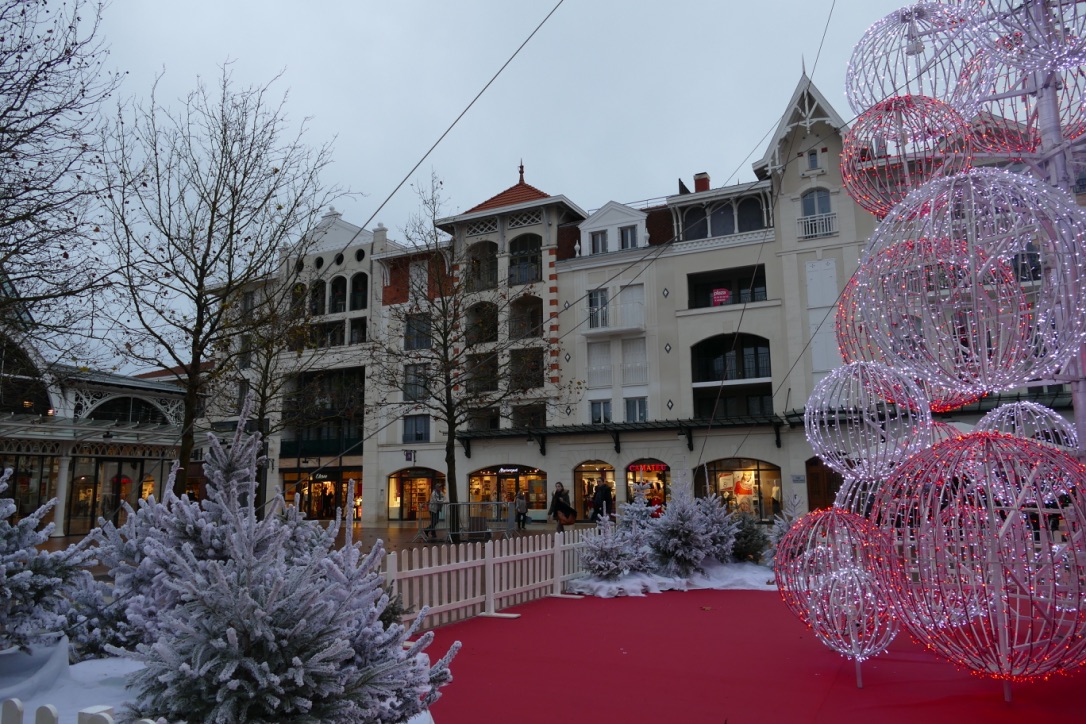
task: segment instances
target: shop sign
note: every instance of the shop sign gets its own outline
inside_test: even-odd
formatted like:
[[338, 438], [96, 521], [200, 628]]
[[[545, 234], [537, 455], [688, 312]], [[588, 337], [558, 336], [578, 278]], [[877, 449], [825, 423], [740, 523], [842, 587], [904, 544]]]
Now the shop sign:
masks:
[[519, 474], [521, 471], [519, 467], [505, 468], [507, 467], [499, 467], [498, 472], [500, 474]]
[[312, 479], [317, 480], [327, 480], [331, 478], [328, 473], [321, 472], [313, 473]]
[[670, 469], [668, 465], [661, 463], [643, 463], [639, 464], [632, 464], [627, 467], [627, 472], [666, 472]]
[[718, 288], [712, 290], [712, 305], [715, 306], [727, 305], [730, 301], [731, 293], [730, 289], [726, 288]]

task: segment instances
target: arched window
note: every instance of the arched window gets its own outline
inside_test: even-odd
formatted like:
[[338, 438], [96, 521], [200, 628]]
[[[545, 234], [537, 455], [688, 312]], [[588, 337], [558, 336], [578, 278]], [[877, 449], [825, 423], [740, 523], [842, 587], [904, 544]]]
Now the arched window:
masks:
[[825, 189], [814, 189], [803, 194], [801, 198], [802, 206], [802, 215], [805, 217], [831, 213], [830, 196], [829, 192]]
[[322, 280], [316, 280], [312, 285], [310, 289], [309, 302], [309, 311], [311, 315], [321, 315], [325, 314], [326, 283]]
[[467, 275], [466, 282], [469, 291], [480, 291], [497, 288], [497, 245], [490, 241], [484, 241], [472, 245], [468, 252]]
[[293, 286], [291, 298], [291, 311], [296, 316], [301, 316], [304, 312], [307, 289], [305, 284], [299, 283]]
[[108, 420], [129, 423], [140, 423], [169, 424], [168, 420], [161, 410], [149, 402], [135, 397], [120, 397], [103, 402], [87, 414], [87, 418], [94, 420]]
[[511, 306], [511, 312], [509, 320], [509, 335], [510, 339], [538, 338], [543, 336], [543, 303], [540, 298], [532, 296], [525, 296], [515, 300]]
[[340, 313], [346, 311], [347, 282], [346, 278], [342, 276], [336, 276], [331, 283], [331, 292], [329, 302], [329, 313]]
[[542, 237], [536, 234], [524, 234], [512, 240], [509, 247], [509, 285], [525, 284], [540, 281], [542, 277], [541, 252]]
[[694, 487], [696, 496], [701, 497], [714, 494], [718, 495], [730, 511], [738, 511], [756, 516], [758, 520], [767, 521], [782, 513], [783, 496], [780, 466], [760, 460], [743, 458], [727, 458], [708, 462], [698, 466], [694, 472]]
[[735, 226], [734, 209], [730, 203], [724, 203], [713, 208], [710, 219], [711, 224], [711, 235], [716, 237], [735, 233]]
[[366, 309], [368, 304], [368, 276], [364, 273], [357, 273], [352, 277], [351, 282], [350, 303], [349, 307], [351, 311], [354, 311]]
[[693, 240], [706, 238], [708, 235], [708, 222], [705, 209], [701, 207], [695, 207], [686, 210], [683, 215], [682, 232], [682, 240]]
[[692, 366], [692, 379], [694, 383], [715, 381], [766, 378], [771, 376], [769, 340], [758, 336], [747, 334], [724, 334], [715, 336], [693, 345], [691, 358]]
[[488, 302], [481, 302], [469, 308], [467, 315], [466, 339], [469, 346], [483, 343], [496, 342], [498, 338], [498, 313], [496, 304]]
[[763, 214], [762, 205], [757, 198], [746, 198], [739, 203], [738, 210], [738, 231], [741, 233], [758, 230], [765, 228], [765, 220]]

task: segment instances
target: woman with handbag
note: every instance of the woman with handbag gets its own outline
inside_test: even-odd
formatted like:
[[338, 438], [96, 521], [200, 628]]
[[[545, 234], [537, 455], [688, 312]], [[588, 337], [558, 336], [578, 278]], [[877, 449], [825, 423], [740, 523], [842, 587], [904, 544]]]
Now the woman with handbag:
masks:
[[572, 524], [575, 520], [575, 511], [570, 504], [569, 494], [561, 482], [555, 482], [555, 489], [548, 512], [548, 517], [554, 517], [557, 523], [557, 527], [556, 532], [563, 532], [565, 524]]

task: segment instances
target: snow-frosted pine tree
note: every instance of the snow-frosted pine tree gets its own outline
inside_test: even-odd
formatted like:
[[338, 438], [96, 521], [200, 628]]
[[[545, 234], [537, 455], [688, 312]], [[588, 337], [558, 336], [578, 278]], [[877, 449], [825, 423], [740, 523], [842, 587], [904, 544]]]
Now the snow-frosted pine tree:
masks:
[[635, 564], [643, 558], [631, 545], [631, 539], [626, 531], [618, 531], [608, 515], [598, 521], [596, 535], [587, 537], [584, 542], [581, 555], [586, 570], [595, 577], [606, 580], [612, 580], [620, 577], [635, 569]]
[[701, 565], [709, 551], [710, 537], [705, 525], [705, 518], [700, 512], [688, 485], [676, 484], [673, 488], [672, 496], [663, 514], [649, 531], [649, 544], [664, 574], [685, 577], [702, 570]]
[[757, 563], [761, 561], [762, 556], [769, 544], [769, 537], [760, 523], [749, 513], [739, 513], [734, 516], [738, 526], [736, 530], [733, 552], [733, 559], [740, 562], [748, 561]]
[[771, 566], [780, 542], [801, 514], [801, 498], [796, 494], [792, 494], [783, 506], [782, 512], [774, 516], [774, 520], [767, 532], [769, 543], [765, 564]]
[[[54, 523], [43, 525], [43, 520], [55, 506], [56, 500], [51, 500], [32, 513], [13, 523], [12, 519], [16, 511], [16, 503], [12, 497], [0, 497], [0, 648], [16, 647], [27, 652], [30, 646], [67, 630], [68, 594], [91, 575], [83, 566], [89, 558], [87, 550], [81, 546], [73, 546], [61, 551], [49, 552], [39, 550], [37, 546], [49, 539]], [[0, 495], [6, 490], [12, 471], [9, 467], [0, 477]]]
[[145, 556], [170, 574], [156, 577], [156, 583], [176, 595], [176, 605], [157, 611], [157, 641], [137, 645], [135, 656], [147, 666], [128, 681], [136, 696], [128, 717], [162, 717], [171, 722], [403, 722], [437, 699], [439, 687], [451, 680], [448, 664], [460, 644], [455, 644], [441, 660], [432, 664], [424, 651], [433, 639], [428, 632], [405, 650], [404, 643], [416, 631], [423, 613], [409, 629], [397, 623], [387, 627], [378, 620], [388, 601], [379, 569], [384, 550], [378, 544], [367, 556], [353, 543], [336, 552], [331, 535], [314, 533], [320, 525], [289, 514], [278, 497], [261, 520], [253, 507], [259, 436], [246, 437], [241, 424], [229, 452], [209, 435], [210, 450], [203, 469], [208, 476], [207, 499], [199, 504], [205, 516], [190, 519], [202, 534], [175, 547], [173, 535], [149, 535], [144, 541]]
[[696, 504], [703, 519], [709, 542], [706, 552], [708, 556], [722, 563], [731, 562], [738, 523], [728, 511], [720, 497], [716, 493], [706, 497], [697, 499]]
[[649, 544], [649, 531], [658, 519], [652, 516], [658, 514], [659, 506], [649, 504], [647, 497], [649, 483], [633, 483], [632, 488], [634, 496], [633, 501], [619, 504], [619, 519], [618, 530], [624, 537], [632, 554], [631, 571], [650, 571], [654, 565]]

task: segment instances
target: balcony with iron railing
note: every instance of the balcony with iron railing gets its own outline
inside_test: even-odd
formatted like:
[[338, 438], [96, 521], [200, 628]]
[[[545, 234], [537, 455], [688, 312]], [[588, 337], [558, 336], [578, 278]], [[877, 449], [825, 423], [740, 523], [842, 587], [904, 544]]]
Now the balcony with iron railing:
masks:
[[587, 384], [588, 388], [597, 388], [610, 387], [612, 383], [612, 367], [609, 363], [605, 365], [589, 366]]
[[837, 216], [836, 211], [827, 213], [800, 217], [797, 221], [798, 228], [797, 232], [800, 239], [809, 239], [836, 235], [838, 231]]
[[604, 334], [644, 330], [644, 305], [640, 303], [628, 303], [622, 304], [609, 302], [599, 306], [588, 305], [587, 310], [587, 323], [581, 326], [582, 333], [591, 335]]
[[648, 366], [646, 362], [622, 363], [622, 386], [641, 385], [648, 384]]

